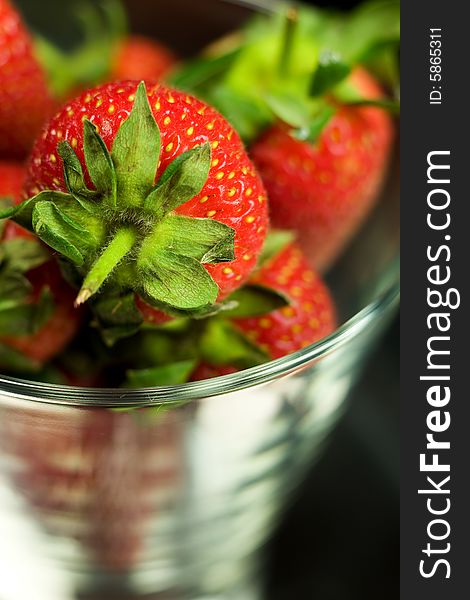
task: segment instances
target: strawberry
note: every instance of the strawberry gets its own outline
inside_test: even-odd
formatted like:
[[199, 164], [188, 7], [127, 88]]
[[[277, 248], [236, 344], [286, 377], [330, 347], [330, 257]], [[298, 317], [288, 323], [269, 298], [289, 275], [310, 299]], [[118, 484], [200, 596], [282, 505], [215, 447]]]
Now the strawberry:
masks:
[[31, 38], [20, 16], [8, 0], [0, 0], [0, 157], [22, 157], [28, 152], [41, 127], [53, 109], [53, 102], [49, 93], [44, 72], [35, 57]]
[[336, 326], [336, 318], [334, 304], [328, 289], [320, 277], [310, 266], [303, 252], [296, 244], [292, 243], [270, 258], [251, 279], [250, 283], [272, 289], [286, 296], [290, 301], [288, 305], [265, 316], [242, 318], [233, 320], [234, 325], [249, 339], [269, 355], [270, 359], [276, 359], [301, 349], [321, 339], [332, 332]]
[[[340, 106], [315, 143], [296, 139], [285, 125], [274, 125], [251, 148], [252, 157], [263, 179], [269, 195], [273, 225], [296, 229], [300, 243], [314, 265], [322, 271], [328, 268], [357, 230], [376, 200], [388, 165], [393, 132], [392, 119], [381, 109], [374, 106]], [[349, 82], [362, 97], [373, 100], [383, 97], [380, 88], [371, 76], [363, 69], [356, 69], [352, 74]]]
[[[73, 309], [73, 292], [62, 278], [58, 268], [46, 250], [31, 234], [14, 223], [8, 221], [0, 235], [0, 368], [11, 370], [33, 367], [38, 367], [62, 350], [78, 330], [80, 313]], [[9, 196], [18, 203], [24, 176], [24, 168], [21, 164], [9, 162], [0, 162], [0, 196]]]
[[[80, 325], [82, 311], [78, 311], [73, 307], [74, 292], [63, 279], [59, 269], [54, 260], [49, 260], [37, 268], [29, 270], [26, 275], [26, 279], [31, 291], [27, 298], [22, 299], [21, 308], [29, 313], [35, 312], [36, 320], [28, 324], [23, 331], [19, 329], [8, 335], [0, 336], [0, 345], [5, 345], [31, 360], [34, 364], [42, 365], [61, 352], [76, 334]], [[12, 324], [7, 328], [12, 330]], [[23, 239], [22, 244], [26, 243]]]
[[10, 196], [17, 205], [21, 200], [21, 195], [25, 174], [25, 168], [20, 162], [6, 161], [0, 161], [0, 197]]
[[129, 293], [135, 293], [148, 304], [170, 314], [201, 314], [214, 309], [214, 303], [223, 299], [247, 279], [255, 265], [263, 243], [268, 223], [266, 196], [262, 183], [233, 128], [212, 108], [185, 94], [158, 84], [151, 85], [147, 92], [144, 83], [123, 82], [104, 85], [88, 92], [66, 106], [52, 119], [33, 149], [28, 168], [24, 195], [31, 198], [17, 207], [0, 213], [35, 232], [40, 239], [66, 258], [83, 284], [76, 303], [81, 304], [100, 291], [109, 312], [118, 318], [125, 297], [129, 309]]
[[[11, 199], [15, 205], [21, 203], [22, 190], [26, 172], [24, 165], [22, 163], [10, 161], [0, 161], [0, 199], [5, 197]], [[2, 240], [6, 240], [19, 237], [33, 238], [32, 234], [20, 226], [13, 222], [8, 222], [4, 228]]]
[[203, 56], [198, 62], [184, 66], [170, 78], [176, 86], [196, 93], [212, 104], [228, 118], [251, 147], [252, 157], [267, 187], [274, 226], [298, 230], [300, 243], [315, 266], [322, 271], [329, 266], [361, 224], [376, 198], [387, 167], [393, 128], [389, 115], [378, 108], [397, 109], [397, 103], [385, 97], [378, 84], [361, 65], [371, 65], [379, 70], [392, 88], [398, 84], [397, 53], [399, 37], [399, 2], [374, 3], [359, 7], [350, 14], [332, 13], [304, 6], [289, 7], [272, 17], [260, 17], [247, 25], [241, 36], [226, 39], [215, 48], [216, 55]]
[[77, 46], [65, 52], [44, 38], [38, 37], [35, 41], [35, 48], [42, 64], [46, 69], [50, 85], [58, 98], [71, 99], [88, 89], [107, 82], [130, 80], [140, 80], [157, 81], [168, 75], [177, 63], [177, 58], [170, 48], [151, 38], [141, 35], [129, 34], [126, 11], [120, 0], [103, 0], [99, 3], [80, 2], [72, 9], [76, 16], [77, 25], [82, 31], [82, 40]]
[[[199, 342], [199, 352], [200, 362], [192, 375], [193, 380], [227, 374], [243, 368], [281, 357], [301, 349], [321, 339], [332, 332], [336, 326], [336, 312], [329, 290], [319, 276], [310, 266], [298, 244], [290, 242], [281, 249], [276, 248], [251, 278], [248, 286], [231, 297], [240, 299], [240, 305], [232, 311], [208, 320]], [[262, 307], [265, 302], [273, 302], [267, 295], [272, 292], [285, 299], [282, 307], [264, 314]]]
[[169, 48], [154, 40], [140, 35], [129, 35], [119, 41], [113, 53], [112, 61], [109, 78], [110, 81], [128, 80], [132, 79], [137, 80], [160, 80], [169, 73], [176, 63], [176, 58]]
[[191, 374], [191, 381], [199, 381], [216, 377], [231, 374], [237, 372], [239, 369], [232, 365], [214, 365], [203, 362], [201, 362]]
[[260, 261], [260, 266], [245, 285], [229, 296], [222, 311], [203, 320], [184, 319], [167, 324], [154, 323], [157, 327], [144, 330], [124, 347], [118, 346], [119, 355], [126, 359], [127, 370], [125, 387], [146, 387], [184, 383], [187, 379], [198, 380], [228, 374], [281, 357], [306, 347], [331, 333], [336, 325], [336, 312], [333, 300], [326, 285], [311, 267], [298, 244], [293, 242], [290, 232], [272, 231], [267, 238]]

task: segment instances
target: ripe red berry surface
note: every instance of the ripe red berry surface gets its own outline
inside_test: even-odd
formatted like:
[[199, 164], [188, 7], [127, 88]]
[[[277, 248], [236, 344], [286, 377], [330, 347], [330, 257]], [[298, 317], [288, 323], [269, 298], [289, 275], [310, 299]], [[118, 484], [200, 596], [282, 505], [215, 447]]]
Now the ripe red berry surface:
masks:
[[147, 81], [159, 80], [169, 73], [176, 63], [176, 58], [169, 48], [152, 39], [137, 35], [132, 35], [124, 38], [119, 42], [113, 56], [109, 80], [113, 81], [130, 80], [149, 80]]
[[[24, 196], [36, 198], [21, 207], [18, 221], [27, 220], [40, 238], [77, 265], [85, 277], [80, 302], [96, 292], [107, 277], [122, 287], [133, 289], [147, 300], [175, 309], [197, 310], [227, 296], [248, 278], [256, 263], [268, 227], [268, 211], [265, 190], [235, 131], [214, 109], [188, 95], [158, 84], [151, 84], [147, 90], [135, 81], [108, 84], [89, 91], [64, 107], [51, 121], [34, 147], [29, 163]], [[108, 270], [103, 277], [101, 266], [104, 261]], [[98, 198], [101, 203], [90, 204], [90, 198]]]
[[[12, 222], [7, 221], [0, 232], [0, 368], [8, 370], [17, 367], [40, 366], [61, 351], [77, 332], [80, 324], [81, 312], [73, 308], [74, 292], [64, 280], [50, 254], [32, 234]], [[0, 162], [0, 196], [18, 202], [24, 178], [24, 168], [22, 164], [11, 162]]]
[[34, 54], [32, 40], [19, 14], [8, 0], [0, 0], [0, 157], [8, 158], [25, 156], [30, 149], [36, 135], [53, 109], [53, 102], [48, 89], [45, 75]]
[[239, 319], [234, 320], [234, 324], [255, 344], [267, 353], [271, 359], [279, 358], [303, 348], [319, 340], [332, 332], [336, 326], [336, 313], [330, 292], [321, 278], [310, 266], [304, 254], [297, 244], [290, 244], [266, 262], [262, 267], [251, 279], [251, 283], [275, 290], [290, 299], [288, 305], [264, 316]]
[[19, 203], [21, 199], [21, 193], [24, 182], [25, 173], [25, 169], [22, 163], [13, 161], [0, 161], [0, 197], [10, 197], [15, 203]]
[[[6, 198], [14, 204], [19, 204], [21, 201], [21, 196], [26, 172], [23, 163], [15, 161], [0, 161], [0, 198]], [[31, 238], [32, 234], [12, 221], [7, 221], [4, 226], [1, 239], [6, 240], [18, 237], [27, 237]]]
[[[298, 233], [299, 241], [314, 265], [322, 271], [328, 268], [357, 230], [377, 198], [388, 166], [393, 130], [391, 118], [383, 109], [369, 106], [352, 106], [340, 106], [315, 143], [300, 141], [291, 136], [287, 126], [277, 125], [268, 130], [252, 148], [253, 159], [263, 179], [269, 195], [272, 221], [274, 226], [294, 229]], [[358, 69], [352, 74], [351, 83], [364, 98], [373, 99], [382, 98], [382, 93], [378, 85], [366, 71]]]
[[[313, 270], [299, 246], [291, 242], [269, 256], [252, 277], [246, 290], [254, 294], [247, 305], [238, 294], [243, 305], [241, 309], [245, 316], [222, 315], [207, 325], [199, 344], [200, 360], [192, 375], [193, 381], [232, 373], [244, 368], [282, 357], [307, 347], [333, 332], [337, 324], [336, 310], [330, 291], [319, 275]], [[267, 312], [262, 309], [269, 293], [283, 299], [281, 307]]]
[[47, 292], [50, 299], [50, 309], [45, 318], [41, 320], [38, 327], [32, 326], [32, 333], [13, 333], [0, 337], [0, 344], [4, 344], [13, 349], [39, 366], [45, 363], [61, 352], [77, 333], [81, 323], [82, 311], [74, 308], [74, 291], [64, 280], [54, 260], [50, 260], [39, 267], [28, 272], [26, 277], [31, 287], [30, 295], [26, 300], [26, 306], [31, 309], [38, 308]]

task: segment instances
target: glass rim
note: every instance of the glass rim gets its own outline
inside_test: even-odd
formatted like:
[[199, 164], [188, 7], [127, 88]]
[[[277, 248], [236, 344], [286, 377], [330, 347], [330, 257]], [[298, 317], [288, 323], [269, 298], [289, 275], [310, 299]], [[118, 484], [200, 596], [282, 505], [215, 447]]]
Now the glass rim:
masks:
[[292, 373], [325, 356], [359, 335], [371, 325], [390, 313], [399, 302], [400, 290], [398, 282], [392, 285], [377, 299], [367, 305], [328, 336], [305, 348], [281, 358], [230, 374], [209, 379], [170, 386], [131, 389], [119, 388], [90, 388], [38, 382], [0, 375], [0, 393], [7, 397], [45, 403], [84, 407], [108, 408], [117, 407], [141, 407], [164, 404], [184, 403], [209, 397], [236, 392], [249, 387], [259, 386]]
[[[292, 354], [234, 373], [200, 381], [190, 382], [178, 385], [131, 389], [117, 388], [97, 388], [72, 386], [39, 382], [7, 376], [0, 373], [0, 395], [14, 399], [69, 406], [96, 408], [139, 407], [187, 402], [239, 391], [247, 388], [261, 385], [290, 374], [327, 355], [366, 330], [369, 325], [381, 319], [398, 305], [400, 294], [398, 267], [395, 271], [393, 281], [379, 298], [372, 301], [328, 336]], [[248, 8], [258, 12], [271, 13], [279, 11], [287, 3], [282, 0], [221, 0], [222, 2]]]

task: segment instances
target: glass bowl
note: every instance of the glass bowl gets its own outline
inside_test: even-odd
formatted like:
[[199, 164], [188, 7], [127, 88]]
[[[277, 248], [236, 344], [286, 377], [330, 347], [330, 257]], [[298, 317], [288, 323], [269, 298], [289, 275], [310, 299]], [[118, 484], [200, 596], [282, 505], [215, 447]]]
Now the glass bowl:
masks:
[[[247, 600], [258, 598], [262, 548], [291, 493], [310, 464], [317, 458], [332, 428], [347, 404], [345, 400], [365, 360], [398, 307], [399, 289], [398, 168], [392, 164], [388, 183], [376, 209], [327, 278], [339, 308], [342, 324], [332, 335], [290, 356], [234, 374], [178, 386], [131, 390], [76, 388], [0, 377], [0, 597], [4, 600], [112, 600], [149, 597], [164, 600]], [[128, 5], [135, 29], [173, 44], [182, 54], [193, 53], [243, 22], [254, 10], [270, 10], [277, 4], [271, 2], [206, 0], [195, 3], [179, 0], [161, 4], [143, 0]]]

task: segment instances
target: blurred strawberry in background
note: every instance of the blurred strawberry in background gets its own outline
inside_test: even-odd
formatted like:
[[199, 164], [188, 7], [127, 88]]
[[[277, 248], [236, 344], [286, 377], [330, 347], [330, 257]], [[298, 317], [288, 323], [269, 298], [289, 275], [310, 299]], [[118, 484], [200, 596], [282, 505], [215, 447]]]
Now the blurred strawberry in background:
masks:
[[[0, 223], [0, 369], [8, 371], [24, 368], [26, 371], [39, 369], [42, 365], [60, 353], [75, 335], [80, 327], [83, 311], [73, 307], [74, 293], [72, 289], [64, 280], [54, 259], [47, 249], [30, 233], [15, 223], [8, 221]], [[25, 171], [21, 163], [9, 161], [0, 161], [0, 194], [1, 204], [10, 202], [16, 205], [20, 200], [20, 191], [23, 185]]]
[[42, 125], [53, 110], [53, 101], [47, 83], [46, 73], [37, 58], [31, 36], [19, 13], [8, 0], [0, 0], [0, 158], [22, 158], [27, 154]]
[[[252, 147], [252, 157], [268, 191], [273, 225], [295, 230], [301, 245], [314, 265], [321, 271], [327, 270], [345, 247], [369, 213], [373, 205], [377, 200], [388, 169], [394, 129], [390, 115], [382, 108], [359, 104], [343, 104], [332, 99], [336, 112], [315, 141], [305, 141], [297, 138], [290, 127], [280, 123], [268, 129]], [[384, 95], [377, 81], [364, 69], [358, 67], [350, 76], [348, 83], [360, 97], [371, 101], [384, 99]]]
[[58, 98], [65, 99], [73, 98], [84, 90], [106, 82], [132, 79], [152, 82], [163, 79], [177, 63], [177, 58], [173, 51], [158, 41], [145, 36], [129, 33], [129, 28], [126, 11], [120, 0], [102, 0], [96, 3], [89, 0], [80, 0], [70, 5], [71, 20], [81, 32], [74, 44], [65, 50], [43, 36], [36, 36], [35, 45], [42, 64], [46, 70], [51, 87]]

